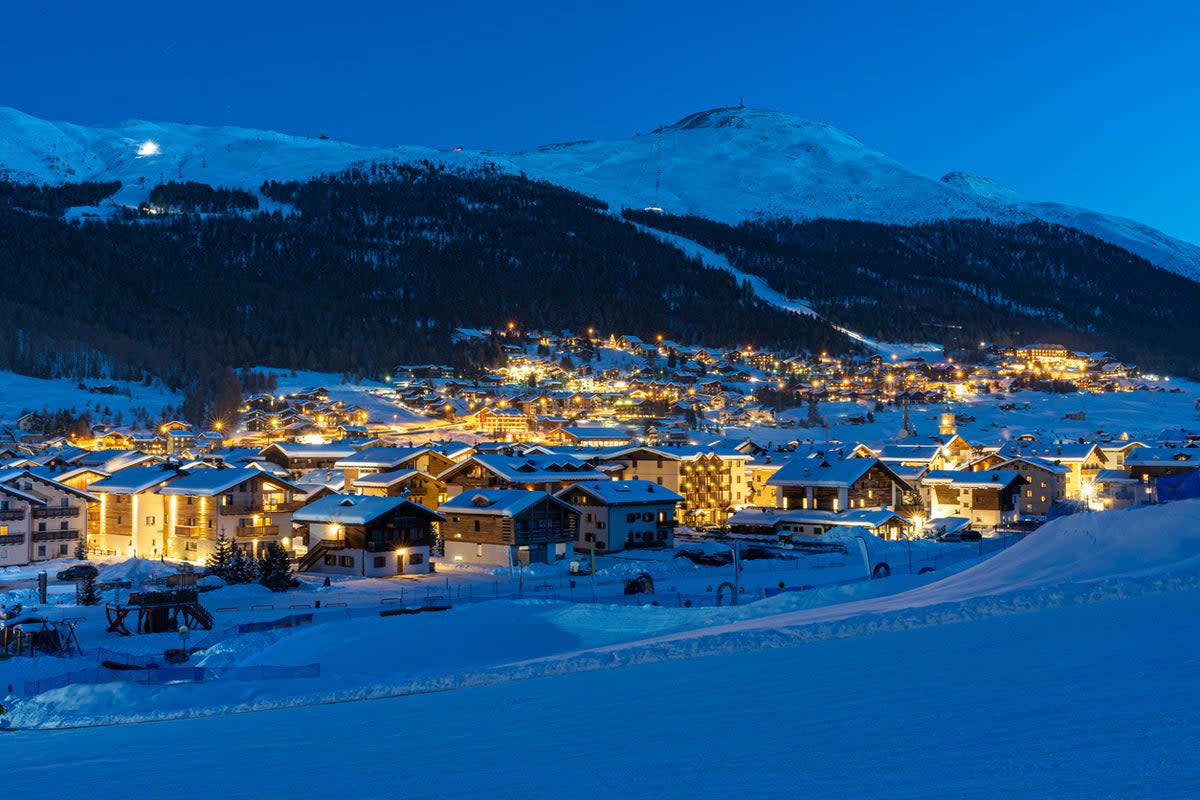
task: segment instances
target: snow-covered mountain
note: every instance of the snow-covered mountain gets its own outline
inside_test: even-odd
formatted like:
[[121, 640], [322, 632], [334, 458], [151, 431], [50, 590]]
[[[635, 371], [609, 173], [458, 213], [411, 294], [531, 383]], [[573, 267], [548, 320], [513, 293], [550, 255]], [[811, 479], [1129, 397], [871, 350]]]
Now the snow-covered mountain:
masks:
[[334, 140], [296, 136], [244, 128], [130, 121], [104, 127], [87, 127], [69, 123], [45, 121], [10, 108], [0, 108], [0, 178], [50, 184], [89, 180], [120, 180], [123, 185], [115, 200], [132, 206], [146, 199], [151, 188], [163, 180], [185, 180], [254, 191], [266, 180], [292, 180], [338, 170], [357, 162], [383, 160], [439, 159], [438, 151], [420, 147], [379, 148], [356, 145]]
[[266, 179], [285, 180], [320, 174], [364, 161], [428, 159], [453, 163], [488, 162], [599, 197], [617, 209], [655, 207], [677, 214], [693, 214], [728, 223], [765, 215], [801, 219], [828, 217], [906, 224], [938, 219], [979, 218], [1016, 222], [1038, 219], [1074, 227], [1130, 250], [1167, 269], [1200, 281], [1200, 246], [1176, 239], [1135, 221], [1060, 204], [1029, 200], [997, 182], [955, 171], [939, 180], [917, 173], [832, 126], [766, 110], [736, 107], [694, 113], [677, 123], [625, 139], [558, 144], [512, 153], [445, 152], [421, 147], [382, 148], [240, 128], [132, 121], [103, 128], [44, 121], [14, 110], [0, 108], [0, 177], [48, 183], [90, 179], [123, 181], [117, 202], [136, 205], [160, 179], [186, 180], [253, 190]]

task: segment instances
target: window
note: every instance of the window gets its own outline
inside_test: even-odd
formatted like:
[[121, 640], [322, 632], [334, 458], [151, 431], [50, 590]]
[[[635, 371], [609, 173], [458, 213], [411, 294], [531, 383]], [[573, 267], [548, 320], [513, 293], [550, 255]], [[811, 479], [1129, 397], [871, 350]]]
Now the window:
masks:
[[234, 496], [231, 494], [227, 494], [223, 496], [223, 505], [228, 506], [232, 506], [234, 503]]
[[60, 499], [60, 507], [64, 508], [69, 507], [70, 502], [68, 497], [65, 496]]
[[38, 530], [39, 532], [43, 532], [47, 530], [47, 527], [45, 522], [39, 522], [38, 525]]
[[480, 527], [480, 521], [476, 520], [475, 520], [473, 524], [475, 532], [479, 532], [481, 528]]
[[149, 526], [152, 526], [156, 524], [156, 516], [147, 516], [145, 524]]
[[0, 525], [0, 537], [9, 535], [9, 526], [5, 525]]
[[483, 544], [477, 544], [476, 551], [476, 557], [483, 557]]
[[46, 557], [46, 545], [38, 545], [37, 549], [37, 553], [38, 557]]
[[68, 530], [68, 522], [64, 521], [60, 523], [60, 530], [64, 531]]
[[340, 566], [345, 567], [354, 567], [354, 558], [350, 556], [340, 556]]
[[373, 564], [375, 569], [381, 569], [385, 567], [386, 563], [386, 557], [382, 556], [376, 556], [373, 560]]
[[653, 520], [653, 513], [649, 512], [644, 512], [641, 516], [642, 521], [648, 522]]
[[421, 565], [424, 561], [424, 557], [422, 553], [414, 553], [410, 555], [409, 560], [410, 565]]
[[65, 544], [59, 544], [59, 555], [64, 556], [68, 555], [68, 546]]
[[6, 511], [10, 510], [10, 501], [6, 500], [2, 500], [4, 501], [0, 501], [0, 511]]
[[190, 541], [185, 543], [185, 550], [190, 551], [198, 551], [198, 543]]

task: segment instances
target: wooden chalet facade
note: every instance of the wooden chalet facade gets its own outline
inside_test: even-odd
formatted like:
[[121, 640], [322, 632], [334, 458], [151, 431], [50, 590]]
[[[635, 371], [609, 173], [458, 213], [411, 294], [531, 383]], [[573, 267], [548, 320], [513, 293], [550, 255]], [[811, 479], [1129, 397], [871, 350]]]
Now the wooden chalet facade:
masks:
[[580, 510], [544, 491], [504, 490], [471, 490], [443, 504], [438, 510], [445, 520], [441, 525], [446, 559], [454, 562], [512, 566], [516, 564], [551, 563], [571, 557], [579, 526]]
[[424, 574], [430, 572], [430, 554], [442, 516], [430, 509], [401, 497], [383, 497], [341, 494], [331, 494], [302, 508], [293, 517], [295, 538], [307, 548], [298, 565], [302, 571], [370, 577], [384, 577], [403, 574]]

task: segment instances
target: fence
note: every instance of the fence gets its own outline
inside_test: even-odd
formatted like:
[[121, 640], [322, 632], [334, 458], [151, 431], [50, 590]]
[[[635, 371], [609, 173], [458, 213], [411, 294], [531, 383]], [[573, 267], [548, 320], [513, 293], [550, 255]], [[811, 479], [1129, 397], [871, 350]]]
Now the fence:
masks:
[[252, 681], [315, 678], [320, 677], [320, 664], [310, 664], [296, 667], [274, 666], [258, 666], [217, 668], [195, 667], [162, 667], [143, 669], [112, 669], [101, 667], [78, 670], [38, 680], [28, 680], [24, 682], [24, 695], [32, 696], [55, 689], [78, 684], [134, 683], [148, 685], [162, 685], [178, 683], [196, 683], [222, 681]]

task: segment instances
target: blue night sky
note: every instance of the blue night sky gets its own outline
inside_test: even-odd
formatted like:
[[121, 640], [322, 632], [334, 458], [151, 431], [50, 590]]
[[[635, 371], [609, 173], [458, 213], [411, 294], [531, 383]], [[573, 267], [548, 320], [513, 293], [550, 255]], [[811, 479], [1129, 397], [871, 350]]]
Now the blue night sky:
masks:
[[538, 3], [264, 2], [12, 4], [5, 7], [6, 43], [0, 54], [0, 103], [45, 118], [92, 124], [131, 118], [244, 126], [329, 136], [362, 143], [513, 149], [566, 140], [622, 137], [674, 121], [691, 112], [739, 102], [830, 122], [919, 172], [935, 177], [956, 169], [997, 179], [1031, 198], [1067, 202], [1139, 219], [1182, 238], [1200, 243], [1200, 204], [1193, 196], [1200, 174], [1195, 145], [1200, 129], [1200, 4], [1083, 2], [1031, 3], [835, 3], [674, 2]]

